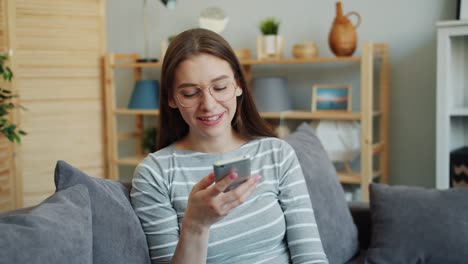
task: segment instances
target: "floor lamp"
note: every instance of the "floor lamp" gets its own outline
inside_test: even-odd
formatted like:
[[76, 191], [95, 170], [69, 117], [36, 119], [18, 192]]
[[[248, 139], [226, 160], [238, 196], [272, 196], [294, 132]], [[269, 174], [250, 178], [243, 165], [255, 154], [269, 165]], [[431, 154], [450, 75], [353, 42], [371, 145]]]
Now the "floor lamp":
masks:
[[[156, 62], [159, 60], [156, 58], [150, 58], [149, 55], [149, 31], [148, 14], [149, 10], [148, 9], [148, 4], [149, 0], [143, 0], [143, 12], [144, 34], [144, 57], [137, 60], [137, 62]], [[162, 4], [168, 8], [170, 10], [171, 10], [175, 9], [176, 1], [177, 0], [160, 0]]]

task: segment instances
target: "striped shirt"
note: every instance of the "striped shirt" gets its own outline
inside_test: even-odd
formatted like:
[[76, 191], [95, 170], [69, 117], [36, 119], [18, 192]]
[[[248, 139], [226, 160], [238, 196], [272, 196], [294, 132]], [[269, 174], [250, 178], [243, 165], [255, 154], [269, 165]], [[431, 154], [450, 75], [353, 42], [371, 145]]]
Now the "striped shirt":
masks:
[[222, 220], [211, 226], [208, 247], [207, 263], [266, 263], [270, 264], [301, 263], [328, 263], [320, 238], [308, 192], [299, 162], [292, 147], [283, 140], [275, 138], [263, 138], [254, 140], [234, 150], [220, 154], [205, 153], [176, 149], [174, 144], [147, 156], [136, 168], [132, 184], [131, 202], [140, 220], [148, 241], [152, 263], [166, 263], [170, 262], [178, 242], [182, 221], [192, 187], [202, 178], [213, 171], [212, 164], [217, 160], [237, 157], [243, 155], [252, 156], [251, 167], [252, 175], [261, 175], [262, 177], [253, 194], [242, 204], [233, 210]]

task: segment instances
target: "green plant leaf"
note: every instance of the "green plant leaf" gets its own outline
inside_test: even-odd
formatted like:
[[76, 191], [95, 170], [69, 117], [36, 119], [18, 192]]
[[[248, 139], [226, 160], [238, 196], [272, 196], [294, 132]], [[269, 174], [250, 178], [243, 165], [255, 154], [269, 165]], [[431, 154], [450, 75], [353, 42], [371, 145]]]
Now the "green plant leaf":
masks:
[[[26, 132], [18, 128], [17, 124], [10, 123], [7, 117], [11, 110], [15, 108], [26, 109], [20, 105], [14, 103], [9, 100], [13, 98], [18, 96], [14, 94], [9, 90], [0, 87], [0, 133], [4, 134], [8, 140], [14, 143], [21, 143], [21, 136], [26, 135]], [[0, 53], [0, 73], [5, 81], [11, 81], [14, 75], [11, 69], [5, 64], [8, 59], [8, 55], [4, 53]]]
[[266, 18], [260, 22], [259, 27], [263, 35], [277, 35], [278, 33], [280, 22], [280, 21], [273, 17], [268, 17]]

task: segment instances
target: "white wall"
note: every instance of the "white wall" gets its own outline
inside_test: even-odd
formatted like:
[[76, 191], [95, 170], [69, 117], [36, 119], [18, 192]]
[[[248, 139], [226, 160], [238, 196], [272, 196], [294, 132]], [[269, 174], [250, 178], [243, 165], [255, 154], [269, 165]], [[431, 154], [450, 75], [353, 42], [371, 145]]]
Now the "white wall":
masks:
[[[391, 182], [395, 184], [435, 186], [435, 100], [436, 74], [436, 32], [435, 23], [440, 20], [450, 20], [456, 18], [456, 0], [343, 0], [343, 12], [356, 11], [362, 16], [362, 23], [358, 30], [359, 46], [366, 41], [385, 42], [390, 45], [391, 73], [391, 156], [390, 160]], [[321, 56], [332, 56], [327, 43], [328, 33], [335, 14], [335, 1], [288, 0], [177, 0], [177, 8], [172, 11], [168, 10], [159, 1], [155, 0], [150, 2], [151, 16], [150, 54], [159, 58], [160, 40], [168, 36], [189, 28], [198, 26], [198, 16], [205, 7], [216, 6], [223, 8], [230, 18], [227, 28], [222, 34], [234, 48], [250, 48], [254, 54], [256, 36], [259, 35], [258, 24], [261, 19], [270, 16], [275, 16], [281, 20], [280, 33], [285, 39], [285, 55], [289, 57], [294, 43], [309, 40], [316, 42]], [[142, 12], [143, 0], [107, 0], [107, 16], [108, 52], [143, 53], [143, 25]], [[297, 109], [309, 107], [310, 87], [314, 82], [320, 82], [323, 78], [350, 81], [355, 85], [359, 85], [352, 72], [332, 71], [340, 74], [333, 74], [321, 70], [310, 76], [310, 66], [295, 66], [286, 70], [270, 69], [273, 73], [286, 75], [293, 80], [290, 84], [293, 95], [293, 103]], [[123, 98], [131, 92], [131, 84], [126, 84], [119, 91]], [[256, 72], [260, 75], [269, 73], [261, 69]], [[118, 78], [131, 78], [130, 74]], [[125, 99], [121, 99], [120, 104], [126, 104]]]

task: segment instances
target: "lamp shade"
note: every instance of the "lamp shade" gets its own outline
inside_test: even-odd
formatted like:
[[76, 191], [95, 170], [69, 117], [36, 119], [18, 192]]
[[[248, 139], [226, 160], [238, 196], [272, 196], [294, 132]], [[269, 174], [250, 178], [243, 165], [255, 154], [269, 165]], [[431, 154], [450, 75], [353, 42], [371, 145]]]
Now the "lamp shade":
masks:
[[154, 80], [138, 80], [135, 85], [134, 89], [132, 93], [128, 108], [133, 109], [159, 109], [159, 86], [158, 81]]
[[288, 92], [287, 79], [283, 77], [259, 77], [253, 79], [254, 96], [257, 107], [260, 112], [276, 112], [287, 111], [292, 110], [291, 101], [290, 97]]

